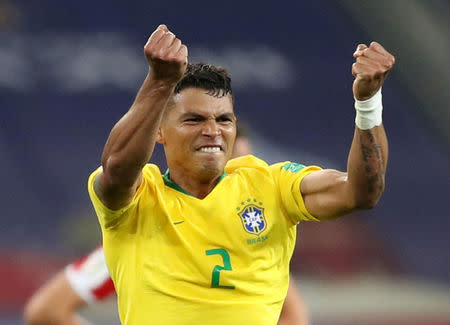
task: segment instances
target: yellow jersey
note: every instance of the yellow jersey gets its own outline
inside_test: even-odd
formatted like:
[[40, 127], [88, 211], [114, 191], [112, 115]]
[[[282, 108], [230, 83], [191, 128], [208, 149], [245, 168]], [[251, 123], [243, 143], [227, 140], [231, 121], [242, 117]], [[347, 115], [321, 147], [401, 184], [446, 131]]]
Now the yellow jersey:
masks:
[[276, 324], [287, 292], [289, 277], [289, 264], [296, 240], [296, 224], [302, 220], [317, 220], [306, 210], [300, 191], [300, 183], [305, 175], [321, 168], [286, 162], [270, 165], [252, 156], [246, 156], [228, 161], [220, 183], [202, 200], [188, 194], [170, 180], [170, 174], [162, 175], [157, 165], [148, 164], [142, 169], [143, 180], [133, 200], [125, 207], [116, 211], [108, 209], [99, 199], [94, 190], [94, 178], [102, 171], [101, 167], [91, 174], [88, 184], [89, 193], [101, 225], [103, 236], [103, 245], [107, 264], [117, 292], [120, 318], [124, 325], [184, 325], [203, 324], [225, 325]]

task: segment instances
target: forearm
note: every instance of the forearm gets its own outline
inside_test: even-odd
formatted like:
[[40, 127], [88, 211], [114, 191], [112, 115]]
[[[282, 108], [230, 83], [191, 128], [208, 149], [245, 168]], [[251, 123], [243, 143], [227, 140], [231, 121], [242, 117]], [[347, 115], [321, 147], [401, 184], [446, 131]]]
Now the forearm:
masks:
[[388, 143], [383, 124], [367, 130], [362, 130], [356, 127], [347, 165], [348, 181], [355, 200], [355, 204], [356, 208], [371, 208], [376, 204], [384, 191], [385, 181], [385, 173], [387, 165], [388, 151]]
[[47, 283], [42, 286], [25, 304], [23, 316], [26, 323], [30, 325], [90, 325], [90, 323], [76, 315], [77, 311], [86, 305], [85, 301], [75, 292], [63, 270], [56, 275]]
[[347, 214], [356, 209], [363, 209], [372, 208], [378, 201], [384, 189], [385, 183], [385, 176], [388, 154], [388, 145], [386, 135], [382, 123], [382, 101], [381, 88], [388, 73], [392, 68], [396, 59], [377, 42], [371, 42], [370, 46], [359, 44], [354, 54], [356, 61], [352, 66], [352, 73], [355, 77], [352, 88], [355, 101], [356, 116], [355, 121], [356, 126], [347, 164], [347, 172], [341, 172], [334, 170], [324, 170], [312, 173], [304, 177], [300, 188], [307, 210], [317, 218], [323, 220]]
[[[62, 316], [60, 320], [56, 320], [55, 322], [49, 322], [48, 325], [51, 325], [49, 324], [56, 325], [91, 325], [93, 324], [89, 322], [80, 316], [74, 313], [73, 314], [67, 315]], [[43, 325], [47, 325], [48, 324], [41, 324]]]
[[102, 162], [104, 173], [108, 173], [110, 180], [116, 184], [126, 187], [132, 186], [138, 177], [143, 166], [147, 163], [150, 158], [154, 148], [158, 127], [168, 100], [173, 90], [174, 85], [159, 81], [154, 81], [149, 74], [145, 80], [141, 88], [138, 93], [134, 102], [130, 109], [113, 128], [110, 134], [104, 149], [102, 157]]
[[80, 316], [76, 315], [72, 315], [72, 316], [67, 318], [65, 322], [60, 325], [93, 325]]
[[83, 318], [75, 313], [75, 311], [64, 310], [60, 311], [50, 311], [46, 314], [38, 315], [31, 317], [26, 317], [25, 320], [27, 324], [32, 325], [93, 325], [89, 322]]

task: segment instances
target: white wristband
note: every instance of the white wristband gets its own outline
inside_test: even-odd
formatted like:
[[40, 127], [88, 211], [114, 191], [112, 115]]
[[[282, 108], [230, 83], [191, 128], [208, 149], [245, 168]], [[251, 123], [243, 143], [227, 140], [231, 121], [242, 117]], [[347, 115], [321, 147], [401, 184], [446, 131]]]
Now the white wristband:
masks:
[[356, 114], [355, 123], [358, 128], [362, 130], [367, 130], [382, 124], [382, 108], [383, 110], [382, 102], [382, 98], [381, 87], [374, 96], [366, 100], [360, 101], [355, 98], [355, 104]]

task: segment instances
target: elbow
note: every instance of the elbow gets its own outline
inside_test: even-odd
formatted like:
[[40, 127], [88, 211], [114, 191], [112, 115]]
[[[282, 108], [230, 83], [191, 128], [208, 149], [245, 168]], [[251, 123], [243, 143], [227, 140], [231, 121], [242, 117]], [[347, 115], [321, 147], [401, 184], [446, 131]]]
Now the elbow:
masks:
[[356, 201], [356, 208], [359, 209], [368, 210], [372, 209], [376, 206], [380, 199], [384, 191], [385, 185], [384, 187], [384, 181], [375, 188], [376, 187], [369, 187], [365, 192], [363, 195], [359, 195], [355, 201]]
[[123, 165], [122, 160], [115, 156], [116, 155], [112, 155], [105, 158], [105, 156], [102, 160], [103, 174], [108, 175], [110, 179], [114, 179], [118, 178], [121, 173], [123, 173]]
[[380, 197], [376, 198], [375, 197], [373, 198], [369, 198], [365, 200], [360, 200], [362, 201], [358, 203], [357, 208], [357, 209], [364, 210], [369, 210], [374, 208], [378, 202]]
[[127, 188], [132, 187], [135, 183], [140, 171], [144, 166], [132, 166], [128, 165], [121, 159], [115, 156], [111, 156], [103, 161], [103, 172], [104, 184], [108, 187], [123, 187]]

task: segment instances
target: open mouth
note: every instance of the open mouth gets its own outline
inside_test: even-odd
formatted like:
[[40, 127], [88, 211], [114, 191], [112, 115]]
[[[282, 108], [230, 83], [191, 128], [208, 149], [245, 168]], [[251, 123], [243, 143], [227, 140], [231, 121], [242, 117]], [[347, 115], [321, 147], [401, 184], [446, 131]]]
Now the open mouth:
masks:
[[220, 146], [208, 146], [206, 147], [202, 147], [198, 150], [201, 152], [209, 153], [213, 153], [220, 152], [222, 150]]

